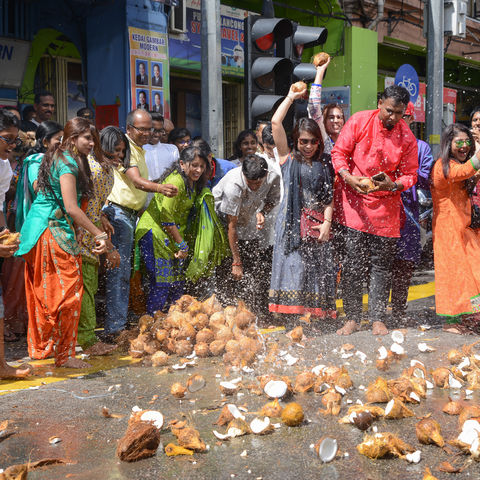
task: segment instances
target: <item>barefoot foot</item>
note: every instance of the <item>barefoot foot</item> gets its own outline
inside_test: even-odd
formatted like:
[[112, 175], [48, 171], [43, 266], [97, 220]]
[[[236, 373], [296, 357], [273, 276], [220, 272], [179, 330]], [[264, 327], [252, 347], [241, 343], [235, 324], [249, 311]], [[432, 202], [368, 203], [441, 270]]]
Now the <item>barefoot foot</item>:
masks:
[[337, 335], [350, 335], [356, 331], [358, 330], [358, 326], [356, 322], [353, 320], [348, 320], [343, 327], [336, 331]]
[[92, 365], [88, 363], [81, 360], [77, 358], [69, 358], [66, 362], [61, 365], [56, 366], [58, 367], [65, 368], [74, 368], [79, 369], [88, 368]]
[[106, 343], [99, 341], [84, 351], [84, 354], [92, 356], [100, 356], [107, 355], [111, 353], [119, 347], [116, 345]]
[[388, 330], [383, 322], [378, 321], [374, 321], [372, 325], [372, 334], [375, 335], [386, 335], [388, 334]]
[[23, 365], [18, 368], [12, 367], [5, 363], [5, 364], [0, 365], [0, 379], [21, 379], [26, 377], [30, 375], [33, 369], [28, 365]]

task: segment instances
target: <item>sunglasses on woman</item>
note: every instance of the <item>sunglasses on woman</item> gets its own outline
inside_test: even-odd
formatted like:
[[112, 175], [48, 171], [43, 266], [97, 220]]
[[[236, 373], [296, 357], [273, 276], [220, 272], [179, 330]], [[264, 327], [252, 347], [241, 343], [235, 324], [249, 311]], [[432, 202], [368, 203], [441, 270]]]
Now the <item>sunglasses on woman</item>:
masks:
[[311, 144], [312, 146], [320, 144], [318, 139], [306, 139], [300, 138], [299, 141], [300, 145], [305, 146]]
[[459, 140], [455, 141], [455, 144], [457, 148], [462, 148], [465, 144], [465, 146], [470, 147], [471, 145], [471, 141], [468, 139], [464, 140]]

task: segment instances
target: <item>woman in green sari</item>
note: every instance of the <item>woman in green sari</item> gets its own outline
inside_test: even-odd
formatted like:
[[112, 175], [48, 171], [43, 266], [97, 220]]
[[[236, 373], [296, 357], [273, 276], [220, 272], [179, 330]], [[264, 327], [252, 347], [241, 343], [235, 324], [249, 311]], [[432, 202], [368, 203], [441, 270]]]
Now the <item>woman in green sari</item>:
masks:
[[[218, 264], [226, 253], [226, 239], [213, 209], [213, 197], [208, 189], [203, 188], [209, 176], [210, 170], [208, 159], [198, 147], [188, 147], [181, 152], [179, 163], [175, 171], [166, 178], [164, 182], [178, 187], [178, 194], [174, 197], [169, 198], [157, 193], [141, 217], [136, 229], [136, 257], [135, 268], [139, 270], [141, 258], [148, 278], [147, 312], [152, 315], [155, 311], [163, 310], [178, 299], [183, 293], [186, 277], [195, 280], [210, 271]], [[193, 250], [193, 254], [189, 255], [189, 250]]]

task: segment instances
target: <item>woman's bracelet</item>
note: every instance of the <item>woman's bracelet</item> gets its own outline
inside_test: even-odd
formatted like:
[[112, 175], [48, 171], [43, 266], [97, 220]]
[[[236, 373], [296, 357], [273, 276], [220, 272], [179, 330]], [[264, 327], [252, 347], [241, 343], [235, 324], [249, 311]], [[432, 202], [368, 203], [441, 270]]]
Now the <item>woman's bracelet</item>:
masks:
[[100, 241], [109, 239], [108, 238], [108, 234], [105, 232], [103, 232], [95, 236], [95, 241]]
[[322, 84], [312, 83], [311, 86], [322, 87]]
[[324, 221], [327, 222], [332, 223], [332, 220], [330, 219], [326, 219], [325, 217]]
[[242, 263], [240, 262], [234, 262], [233, 261], [232, 266], [242, 266]]
[[183, 239], [180, 243], [175, 242], [175, 245], [179, 250], [184, 251], [188, 251], [189, 248], [187, 244]]

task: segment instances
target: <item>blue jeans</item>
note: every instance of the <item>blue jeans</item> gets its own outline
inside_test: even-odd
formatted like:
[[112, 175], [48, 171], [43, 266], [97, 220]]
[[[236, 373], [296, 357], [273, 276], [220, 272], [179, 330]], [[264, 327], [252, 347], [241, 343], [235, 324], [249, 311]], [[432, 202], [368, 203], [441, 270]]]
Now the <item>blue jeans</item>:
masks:
[[115, 205], [110, 204], [103, 209], [113, 227], [115, 232], [112, 238], [112, 242], [119, 252], [120, 258], [120, 267], [113, 269], [106, 270], [106, 299], [105, 334], [113, 334], [118, 333], [125, 328], [127, 321], [131, 270], [132, 254], [137, 215], [126, 211]]

